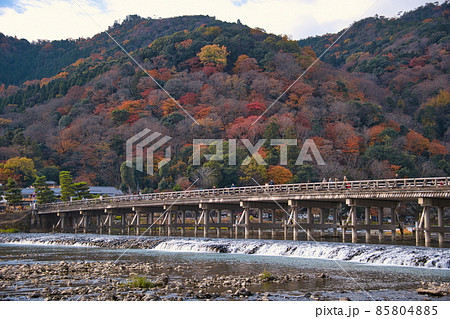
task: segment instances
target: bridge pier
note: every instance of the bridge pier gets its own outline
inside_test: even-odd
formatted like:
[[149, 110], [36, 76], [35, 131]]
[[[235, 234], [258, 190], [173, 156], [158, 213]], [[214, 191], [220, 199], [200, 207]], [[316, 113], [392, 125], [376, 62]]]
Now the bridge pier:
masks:
[[173, 214], [171, 210], [170, 209], [165, 212], [167, 220], [167, 235], [168, 237], [172, 236], [172, 222]]
[[312, 208], [311, 207], [307, 207], [307, 221], [306, 238], [307, 240], [311, 240], [313, 239], [312, 234], [312, 228], [311, 228], [313, 224]]
[[113, 219], [113, 215], [111, 210], [107, 210], [108, 226], [108, 234], [111, 235], [112, 233]]
[[96, 232], [100, 233], [100, 235], [102, 231], [101, 228], [101, 215], [97, 214], [96, 217]]
[[82, 219], [83, 217], [83, 233], [87, 233], [89, 224], [90, 224], [90, 216], [89, 212], [85, 211], [86, 212], [82, 212], [83, 216]]
[[[258, 222], [261, 226], [263, 223], [263, 210], [264, 209], [260, 208], [258, 210]], [[258, 239], [262, 239], [263, 237], [263, 230], [260, 226], [258, 229]]]
[[136, 213], [136, 227], [135, 232], [136, 230], [136, 235], [139, 236], [141, 232], [140, 228], [141, 226], [141, 214], [138, 210]]
[[[319, 208], [319, 223], [320, 225], [324, 225], [325, 224], [324, 215], [324, 210], [323, 208]], [[320, 231], [320, 236], [323, 237], [325, 236], [325, 228], [321, 228]]]
[[181, 222], [183, 226], [181, 227], [180, 232], [180, 236], [183, 237], [185, 236], [185, 232], [186, 226], [185, 228], [186, 222], [186, 211], [184, 210], [182, 211], [181, 212]]
[[[438, 207], [438, 227], [440, 228], [444, 227], [443, 214], [444, 208], [442, 207]], [[442, 247], [444, 244], [445, 237], [445, 233], [442, 231], [441, 230], [438, 234], [439, 245]]]
[[67, 221], [68, 217], [66, 213], [60, 213], [61, 225], [61, 231], [64, 233], [66, 229], [67, 225]]
[[126, 220], [126, 215], [125, 213], [121, 213], [120, 216], [121, 220], [120, 225], [121, 225], [120, 232], [123, 236], [125, 234], [126, 224], [127, 223]]
[[230, 227], [228, 227], [229, 231], [229, 237], [232, 238], [233, 238], [233, 225], [235, 224], [235, 220], [236, 212], [235, 210], [230, 210], [229, 213], [229, 219]]
[[249, 228], [250, 220], [250, 213], [249, 208], [245, 207], [243, 212], [244, 216], [244, 237], [245, 239], [249, 239], [250, 235], [250, 226]]
[[333, 236], [336, 237], [337, 237], [338, 231], [337, 233], [338, 217], [338, 209], [336, 208], [331, 208], [333, 217], [333, 222], [335, 226], [333, 229]]
[[[450, 199], [434, 198], [419, 198], [418, 202], [423, 208], [422, 217], [421, 215], [420, 221], [416, 228], [416, 232], [419, 232], [422, 228], [422, 220], [423, 222], [423, 227], [425, 242], [425, 246], [429, 246], [431, 243], [431, 233], [434, 232], [438, 234], [439, 245], [443, 246], [445, 238], [445, 233], [449, 231], [450, 227], [445, 227], [443, 219], [443, 211], [445, 207], [450, 207]], [[431, 207], [437, 207], [437, 227], [431, 225], [431, 220], [430, 213]], [[419, 243], [420, 241], [420, 237], [416, 236], [416, 242]]]
[[195, 222], [194, 226], [195, 224], [194, 229], [194, 237], [197, 237], [198, 235], [198, 213], [196, 210], [194, 213], [194, 224]]
[[430, 207], [428, 206], [424, 206], [423, 212], [424, 216], [424, 232], [425, 246], [429, 246], [431, 242], [430, 221]]
[[[365, 207], [365, 218], [364, 222], [366, 226], [370, 225], [370, 207]], [[371, 232], [370, 228], [366, 228], [365, 233], [365, 239], [366, 243], [369, 243], [371, 238]]]
[[271, 229], [271, 235], [272, 239], [276, 239], [276, 211], [277, 210], [273, 209], [271, 211], [271, 222], [273, 227]]
[[379, 242], [383, 242], [384, 238], [384, 231], [382, 227], [383, 227], [384, 221], [384, 209], [383, 207], [379, 207], [378, 221], [378, 225], [380, 226], [378, 230], [379, 240]]
[[203, 225], [203, 237], [208, 237], [209, 227], [210, 220], [209, 222], [210, 215], [210, 211], [207, 209], [203, 209], [203, 211], [202, 213], [204, 218]]
[[352, 243], [356, 243], [358, 242], [357, 231], [357, 213], [356, 206], [352, 206], [351, 209], [350, 214], [351, 214], [352, 232]]
[[296, 241], [298, 240], [298, 208], [296, 207], [292, 207], [292, 220], [293, 224], [292, 228], [293, 232], [293, 240]]
[[214, 228], [216, 228], [216, 232], [217, 238], [220, 238], [221, 236], [221, 226], [220, 226], [222, 223], [222, 212], [219, 208], [219, 210], [216, 210], [216, 223], [219, 225]]
[[392, 242], [395, 242], [396, 240], [396, 227], [395, 227], [397, 223], [396, 218], [396, 214], [395, 207], [392, 207], [390, 208], [391, 212], [391, 223], [393, 227], [392, 226], [391, 234], [391, 238]]

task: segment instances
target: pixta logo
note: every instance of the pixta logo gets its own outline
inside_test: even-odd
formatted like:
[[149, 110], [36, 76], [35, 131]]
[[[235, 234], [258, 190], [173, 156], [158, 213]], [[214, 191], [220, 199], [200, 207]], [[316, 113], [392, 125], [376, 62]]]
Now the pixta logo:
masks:
[[[154, 174], [154, 153], [166, 143], [172, 139], [170, 136], [163, 135], [158, 132], [153, 132], [149, 129], [146, 128], [126, 141], [126, 162], [128, 167], [133, 167], [133, 161], [135, 161], [135, 169], [142, 172], [144, 171], [144, 150], [146, 150], [146, 160], [147, 174], [152, 175]], [[170, 145], [165, 148], [165, 155], [163, 160], [159, 161], [158, 168], [159, 169], [165, 165], [170, 161], [171, 153], [171, 148]]]
[[[272, 140], [260, 139], [254, 144], [246, 138], [239, 141], [247, 150], [250, 154], [239, 164], [244, 166], [249, 164], [254, 159], [258, 165], [268, 165], [260, 154], [260, 150], [267, 141], [270, 145], [279, 147], [280, 153], [280, 158], [279, 165], [288, 165], [288, 146], [301, 148], [294, 165], [303, 165], [304, 162], [311, 162], [315, 161], [318, 165], [326, 165], [313, 139], [306, 139], [300, 147], [296, 139], [270, 139]], [[153, 132], [149, 129], [145, 129], [127, 140], [126, 145], [126, 154], [127, 166], [132, 167], [135, 161], [135, 169], [142, 172], [144, 171], [144, 149], [147, 169], [147, 174], [153, 175], [154, 171], [154, 153], [173, 138], [157, 132]], [[201, 159], [202, 155], [207, 161], [224, 161], [224, 143], [227, 142], [228, 160], [228, 165], [232, 166], [237, 165], [236, 153], [238, 140], [233, 139], [228, 140], [218, 139], [193, 139], [193, 165], [197, 166], [201, 165]], [[164, 158], [158, 162], [158, 170], [170, 161], [171, 153], [171, 146], [166, 146]], [[208, 154], [201, 151], [201, 146], [215, 145], [215, 154]]]
[[[224, 158], [224, 140], [220, 139], [193, 139], [193, 165], [200, 165], [201, 161], [201, 145], [214, 145], [216, 150], [215, 154], [203, 154], [203, 155], [207, 161], [222, 161]], [[318, 165], [326, 165], [313, 139], [306, 139], [300, 149], [295, 165], [303, 165], [304, 162], [310, 161], [312, 162], [314, 158]], [[268, 165], [260, 154], [261, 149], [267, 140], [265, 139], [260, 139], [254, 145], [249, 139], [240, 139], [241, 142], [250, 154], [243, 161], [240, 165], [249, 165], [252, 159], [254, 159], [258, 165]], [[297, 139], [272, 139], [267, 141], [273, 146], [279, 146], [280, 152], [280, 158], [279, 165], [288, 165], [288, 146], [299, 147]], [[228, 142], [228, 165], [236, 165], [236, 157], [237, 139], [231, 139], [226, 141]]]

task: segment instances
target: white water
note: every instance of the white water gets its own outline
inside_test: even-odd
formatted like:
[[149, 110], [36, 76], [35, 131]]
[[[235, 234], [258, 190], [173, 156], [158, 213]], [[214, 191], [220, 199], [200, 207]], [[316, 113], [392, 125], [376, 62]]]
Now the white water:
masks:
[[220, 239], [216, 240], [182, 239], [170, 239], [157, 245], [154, 249], [166, 251], [213, 253], [252, 254], [256, 255], [307, 258], [347, 261], [372, 264], [415, 267], [438, 268], [450, 269], [450, 251], [446, 249], [385, 245], [346, 244], [323, 242], [318, 243], [304, 242], [299, 242], [248, 240], [250, 241]]
[[450, 249], [444, 249], [406, 246], [359, 244], [350, 244], [327, 242], [278, 241], [270, 240], [243, 240], [221, 239], [171, 238], [166, 238], [80, 234], [0, 234], [0, 243], [12, 243], [22, 245], [56, 245], [86, 247], [127, 248], [133, 243], [133, 248], [138, 248], [177, 252], [214, 253], [247, 254], [267, 256], [273, 256], [297, 258], [309, 258], [355, 262], [367, 264], [398, 266], [450, 269]]

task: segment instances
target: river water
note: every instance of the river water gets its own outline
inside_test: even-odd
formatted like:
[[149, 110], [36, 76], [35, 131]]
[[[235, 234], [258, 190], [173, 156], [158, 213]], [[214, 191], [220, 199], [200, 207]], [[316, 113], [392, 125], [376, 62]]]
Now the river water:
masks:
[[[450, 249], [390, 245], [350, 244], [327, 242], [318, 243], [298, 241], [245, 240], [192, 238], [171, 238], [70, 234], [0, 234], [0, 266], [23, 264], [71, 262], [84, 262], [157, 263], [163, 265], [163, 271], [178, 278], [199, 278], [220, 275], [233, 275], [237, 276], [256, 275], [265, 271], [279, 275], [289, 274], [293, 275], [300, 274], [308, 276], [305, 280], [280, 284], [270, 283], [258, 288], [261, 292], [268, 292], [277, 300], [304, 300], [309, 298], [309, 294], [319, 293], [326, 298], [335, 299], [347, 297], [353, 300], [423, 300], [425, 296], [417, 294], [416, 290], [422, 281], [450, 282]], [[26, 299], [31, 287], [23, 288], [17, 283], [14, 287], [0, 287], [0, 300]], [[187, 266], [183, 272], [172, 272], [177, 266]], [[450, 300], [449, 296], [443, 297], [428, 297], [440, 300]], [[320, 274], [326, 274], [327, 279], [320, 278]]]

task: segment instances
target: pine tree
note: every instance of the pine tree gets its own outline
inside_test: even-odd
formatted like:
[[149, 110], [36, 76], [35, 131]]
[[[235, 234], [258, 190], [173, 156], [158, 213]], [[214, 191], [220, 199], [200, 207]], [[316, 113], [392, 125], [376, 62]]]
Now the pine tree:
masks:
[[73, 184], [73, 187], [75, 195], [75, 199], [79, 200], [83, 199], [87, 199], [92, 197], [89, 187], [86, 182], [81, 182]]
[[41, 204], [54, 202], [56, 199], [54, 193], [51, 189], [49, 189], [48, 185], [46, 182], [46, 177], [44, 176], [40, 176], [42, 177], [37, 177], [35, 182], [33, 185], [34, 189], [35, 187], [36, 198], [38, 203]]
[[5, 197], [9, 204], [16, 205], [21, 203], [22, 201], [22, 194], [21, 189], [17, 187], [17, 184], [15, 180], [11, 178], [9, 178], [6, 185], [7, 191]]
[[75, 196], [74, 185], [73, 187], [72, 177], [68, 171], [61, 171], [60, 174], [61, 200], [64, 201], [68, 201], [73, 197]]

